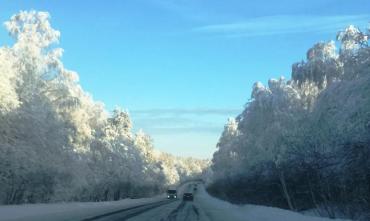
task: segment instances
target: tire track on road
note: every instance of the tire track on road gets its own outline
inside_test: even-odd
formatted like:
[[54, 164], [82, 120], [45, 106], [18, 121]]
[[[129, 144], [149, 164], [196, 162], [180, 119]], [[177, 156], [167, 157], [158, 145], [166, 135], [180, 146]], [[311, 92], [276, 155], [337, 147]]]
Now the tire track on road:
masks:
[[176, 221], [178, 213], [185, 207], [185, 203], [183, 200], [180, 205], [174, 210], [170, 213], [166, 219], [163, 218], [159, 221]]
[[[183, 201], [178, 207], [169, 214], [167, 218], [163, 218], [159, 221], [191, 221], [200, 220], [200, 216], [199, 209], [194, 205]], [[185, 216], [184, 217], [180, 217], [178, 216], [182, 214], [180, 213], [184, 213]], [[197, 217], [196, 218], [196, 219], [193, 218]]]
[[[165, 200], [164, 201], [160, 201], [158, 202], [135, 206], [134, 207], [126, 208], [107, 213], [84, 219], [80, 220], [83, 221], [97, 221], [102, 220], [100, 221], [107, 220], [113, 221], [118, 220], [123, 221], [133, 217], [141, 214], [155, 208], [171, 203], [175, 202], [177, 200], [170, 200], [172, 201]], [[134, 211], [136, 212], [131, 212]]]

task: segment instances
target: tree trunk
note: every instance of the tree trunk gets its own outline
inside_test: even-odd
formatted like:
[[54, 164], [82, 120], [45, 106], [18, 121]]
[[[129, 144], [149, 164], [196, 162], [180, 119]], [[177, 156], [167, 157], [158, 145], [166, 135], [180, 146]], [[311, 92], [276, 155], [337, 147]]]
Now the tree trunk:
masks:
[[291, 199], [291, 198], [288, 191], [285, 179], [284, 172], [280, 171], [279, 173], [279, 177], [282, 187], [284, 196], [286, 200], [290, 210], [291, 210], [295, 211], [295, 207], [294, 209]]

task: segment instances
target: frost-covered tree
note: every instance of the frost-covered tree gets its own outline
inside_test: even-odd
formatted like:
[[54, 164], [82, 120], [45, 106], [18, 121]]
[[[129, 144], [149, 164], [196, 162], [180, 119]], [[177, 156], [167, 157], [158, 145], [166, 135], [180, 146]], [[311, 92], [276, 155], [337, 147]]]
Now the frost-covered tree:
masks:
[[341, 46], [340, 51], [341, 49], [341, 54], [350, 53], [355, 51], [361, 48], [362, 47], [366, 47], [368, 43], [368, 35], [367, 35], [359, 30], [360, 29], [352, 25], [349, 25], [345, 30], [338, 32], [337, 36], [337, 40], [341, 42]]
[[297, 90], [300, 95], [305, 108], [309, 109], [314, 106], [314, 102], [321, 91], [325, 89], [327, 85], [331, 83], [341, 79], [343, 75], [343, 63], [339, 59], [339, 58], [334, 41], [331, 41], [326, 43], [322, 42], [315, 44], [312, 48], [308, 50], [307, 55], [307, 61], [303, 61], [298, 63], [293, 64], [292, 69], [292, 77], [291, 82], [300, 90]]
[[12, 54], [10, 49], [6, 48], [1, 48], [0, 51], [0, 72], [2, 79], [0, 82], [0, 111], [3, 113], [9, 112], [17, 107], [18, 107], [20, 101], [19, 101], [15, 88], [16, 88], [17, 80], [17, 76], [15, 75], [14, 64], [13, 62], [14, 60], [13, 54]]
[[235, 147], [235, 142], [237, 142], [237, 137], [239, 134], [237, 121], [233, 118], [229, 118], [227, 123], [217, 145], [218, 150], [214, 153], [213, 158], [214, 163], [212, 169], [215, 173], [213, 175], [215, 180], [224, 178], [224, 177], [233, 175], [237, 170], [238, 166], [237, 165], [240, 160], [237, 151], [232, 148]]
[[370, 177], [367, 171], [370, 169], [366, 157], [370, 150], [369, 134], [370, 110], [369, 88], [370, 82], [370, 50], [368, 46], [368, 34], [362, 32], [354, 26], [350, 26], [337, 34], [337, 39], [340, 43], [340, 50], [337, 50], [333, 41], [316, 43], [307, 53], [307, 60], [293, 64], [291, 78], [288, 82], [282, 78], [269, 80], [267, 87], [258, 81], [253, 87], [251, 98], [244, 110], [233, 123], [228, 123], [223, 132], [212, 160], [212, 168], [213, 180], [209, 186], [211, 193], [234, 202], [248, 202], [283, 207], [295, 210], [318, 208], [333, 218], [338, 210], [353, 218], [368, 210], [370, 204], [368, 184]]
[[63, 49], [56, 47], [61, 33], [51, 27], [49, 14], [45, 12], [29, 11], [21, 11], [4, 24], [15, 43], [10, 46], [0, 47], [0, 203], [7, 204], [78, 200], [87, 201], [116, 200], [128, 197], [139, 197], [152, 195], [161, 191], [169, 185], [176, 184], [187, 177], [199, 175], [208, 164], [201, 160], [179, 158], [155, 150], [151, 138], [142, 132], [136, 134], [132, 133], [132, 124], [128, 112], [117, 108], [111, 113], [105, 109], [103, 104], [94, 100], [80, 85], [78, 74], [65, 68], [62, 61]]

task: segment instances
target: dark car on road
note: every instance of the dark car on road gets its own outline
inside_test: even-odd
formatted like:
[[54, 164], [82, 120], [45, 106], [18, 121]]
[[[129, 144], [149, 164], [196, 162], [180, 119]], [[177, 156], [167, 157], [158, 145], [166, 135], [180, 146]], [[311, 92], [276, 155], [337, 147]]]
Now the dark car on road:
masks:
[[167, 198], [170, 199], [176, 199], [177, 197], [177, 191], [175, 190], [167, 190]]
[[192, 193], [184, 193], [183, 196], [183, 201], [193, 201], [194, 199], [194, 197]]

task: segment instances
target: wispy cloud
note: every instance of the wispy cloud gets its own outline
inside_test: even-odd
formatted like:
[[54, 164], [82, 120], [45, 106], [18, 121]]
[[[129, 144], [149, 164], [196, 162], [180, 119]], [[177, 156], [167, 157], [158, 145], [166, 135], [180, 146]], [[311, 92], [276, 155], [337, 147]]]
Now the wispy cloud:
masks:
[[178, 117], [174, 116], [168, 117], [161, 117], [163, 116], [154, 117], [143, 116], [141, 117], [133, 117], [134, 125], [153, 135], [162, 134], [170, 134], [193, 133], [215, 133], [220, 134], [226, 121], [226, 117], [219, 118], [213, 119], [198, 117]]
[[203, 108], [185, 109], [180, 108], [176, 109], [157, 109], [135, 110], [129, 112], [136, 126], [151, 134], [178, 134], [193, 133], [220, 134], [228, 117], [234, 117], [241, 113], [242, 109], [232, 108]]
[[175, 14], [177, 14], [175, 15], [181, 17], [194, 21], [206, 21], [210, 19], [210, 17], [212, 17], [209, 13], [205, 13], [202, 6], [203, 5], [202, 1], [196, 0], [151, 0], [149, 1], [168, 12]]
[[212, 134], [221, 135], [221, 134], [223, 127], [217, 126], [176, 126], [172, 127], [159, 127], [155, 128], [151, 127], [152, 128], [147, 128], [148, 133], [152, 135], [156, 135], [161, 134], [159, 135], [166, 134], [170, 135], [177, 134], [188, 134], [192, 133], [203, 134]]
[[185, 115], [229, 115], [233, 116], [236, 115], [241, 112], [242, 109], [236, 108], [195, 108], [191, 109], [177, 108], [171, 108], [167, 109], [155, 109], [135, 110], [131, 110], [130, 113], [134, 115], [139, 115], [137, 114], [144, 115], [157, 115], [155, 116], [162, 115], [160, 116], [167, 115], [178, 115], [176, 116]]
[[289, 15], [269, 16], [253, 18], [246, 20], [232, 23], [208, 25], [194, 28], [193, 31], [200, 33], [213, 34], [230, 37], [248, 37], [285, 34], [296, 33], [319, 32], [334, 32], [339, 30], [350, 24], [359, 25], [366, 25], [370, 20], [370, 14], [366, 15], [352, 15], [330, 16], [304, 15]]

